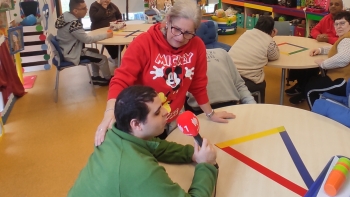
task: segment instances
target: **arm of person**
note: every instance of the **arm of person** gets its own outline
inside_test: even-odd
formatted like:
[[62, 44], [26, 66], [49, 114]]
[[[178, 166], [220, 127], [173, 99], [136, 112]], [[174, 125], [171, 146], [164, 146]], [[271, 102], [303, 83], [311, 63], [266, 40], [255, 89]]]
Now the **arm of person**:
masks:
[[235, 66], [233, 61], [229, 55], [227, 53], [226, 58], [227, 63], [229, 70], [230, 68], [231, 75], [234, 82], [234, 84], [239, 93], [239, 95], [240, 99], [243, 104], [256, 104], [254, 97], [253, 97], [245, 84], [244, 80], [241, 77], [236, 67]]
[[206, 163], [200, 163], [195, 166], [194, 176], [193, 176], [191, 185], [187, 192], [181, 188], [178, 184], [173, 182], [168, 175], [164, 168], [160, 166], [156, 166], [155, 168], [149, 170], [153, 173], [149, 173], [148, 184], [139, 189], [141, 190], [142, 196], [149, 196], [186, 197], [211, 197], [214, 189], [215, 183], [217, 180], [217, 169], [212, 164]]
[[331, 46], [326, 46], [328, 47], [323, 47], [319, 48], [320, 50], [320, 54], [323, 55], [327, 55], [329, 52], [331, 48]]
[[158, 147], [154, 150], [153, 154], [156, 159], [161, 162], [168, 163], [192, 163], [193, 161], [192, 157], [194, 152], [194, 149], [192, 145], [181, 145], [174, 142], [169, 142], [165, 140], [162, 140], [158, 138], [154, 138], [152, 141], [159, 143]]
[[267, 56], [269, 61], [277, 60], [280, 56], [279, 49], [275, 42], [275, 41], [272, 40], [269, 45], [268, 48], [267, 52]]
[[212, 109], [209, 103], [209, 100], [206, 87], [208, 82], [207, 74], [207, 70], [206, 49], [204, 44], [202, 41], [197, 43], [201, 46], [198, 46], [198, 57], [195, 62], [196, 64], [192, 81], [188, 91], [193, 95], [201, 109], [202, 109], [204, 113], [208, 114], [211, 113]]
[[332, 44], [332, 45], [337, 41], [339, 37], [335, 36], [336, 37], [332, 36], [329, 36], [328, 34], [328, 43]]
[[313, 28], [312, 29], [310, 34], [312, 38], [316, 39], [319, 34], [321, 34], [321, 28], [322, 30], [321, 22], [320, 22]]
[[129, 45], [128, 50], [126, 50], [123, 56], [121, 64], [119, 68], [115, 70], [113, 79], [111, 79], [108, 94], [108, 99], [112, 99], [117, 97], [122, 90], [129, 86], [134, 85], [143, 69], [144, 65], [146, 65], [148, 60], [147, 56], [137, 55], [134, 54], [145, 54], [145, 51], [149, 51], [144, 48], [145, 44], [144, 43], [142, 47], [139, 43], [149, 42], [145, 36], [141, 35], [136, 37], [134, 41]]
[[101, 21], [106, 14], [106, 9], [100, 9], [96, 6], [93, 6], [93, 3], [90, 7], [89, 13], [90, 19], [92, 23], [97, 23]]
[[95, 36], [89, 36], [85, 31], [83, 28], [82, 23], [78, 21], [74, 21], [70, 26], [69, 30], [74, 37], [80, 41], [86, 44], [90, 44], [107, 38], [107, 33], [100, 34]]
[[104, 140], [107, 129], [112, 127], [110, 126], [115, 122], [114, 111], [115, 102], [117, 97], [122, 90], [132, 85], [136, 82], [138, 76], [142, 69], [142, 65], [145, 65], [148, 60], [143, 56], [136, 56], [133, 54], [144, 54], [145, 49], [142, 48], [138, 43], [139, 43], [138, 39], [145, 39], [141, 34], [129, 45], [128, 49], [124, 54], [121, 66], [115, 70], [114, 77], [111, 79], [108, 94], [108, 99], [106, 109], [103, 120], [97, 128], [95, 135], [95, 146], [101, 145]]
[[339, 68], [347, 66], [350, 62], [350, 38], [344, 38], [338, 45], [337, 49], [338, 53], [333, 56], [327, 59], [321, 63], [320, 67], [324, 69], [332, 69]]
[[110, 4], [114, 7], [115, 10], [116, 8], [115, 18], [118, 20], [122, 20], [122, 15], [119, 9], [115, 4], [111, 2]]

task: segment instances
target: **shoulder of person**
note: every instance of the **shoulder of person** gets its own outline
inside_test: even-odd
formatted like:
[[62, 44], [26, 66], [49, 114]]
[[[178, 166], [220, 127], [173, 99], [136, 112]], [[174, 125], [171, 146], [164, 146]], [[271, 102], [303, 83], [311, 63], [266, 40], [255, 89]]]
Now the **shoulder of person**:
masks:
[[117, 5], [112, 2], [110, 2], [111, 7], [118, 9], [119, 9]]
[[83, 29], [83, 27], [82, 23], [78, 20], [73, 20], [73, 22], [72, 20], [69, 28], [69, 31], [70, 33], [77, 30], [82, 29]]
[[92, 7], [99, 7], [101, 5], [96, 1], [94, 2], [90, 5], [90, 9]]

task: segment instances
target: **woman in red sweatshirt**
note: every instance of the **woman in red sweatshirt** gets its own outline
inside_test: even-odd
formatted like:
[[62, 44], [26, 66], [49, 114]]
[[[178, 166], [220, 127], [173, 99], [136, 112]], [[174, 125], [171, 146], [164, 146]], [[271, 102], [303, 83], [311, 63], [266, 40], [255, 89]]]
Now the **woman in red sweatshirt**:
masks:
[[[157, 24], [151, 27], [147, 32], [140, 35], [130, 44], [123, 57], [120, 68], [115, 70], [115, 74], [110, 83], [107, 106], [103, 119], [96, 132], [95, 139], [95, 145], [98, 146], [103, 142], [106, 131], [115, 121], [113, 114], [116, 98], [123, 89], [129, 86], [137, 84], [152, 86], [158, 93], [164, 97], [163, 105], [168, 106], [169, 112], [167, 118], [168, 125], [177, 119], [177, 117], [184, 104], [186, 92], [192, 93], [201, 108], [210, 120], [217, 122], [227, 122], [226, 118], [235, 118], [233, 114], [224, 111], [215, 113], [209, 103], [206, 87], [208, 81], [206, 74], [207, 70], [206, 51], [205, 45], [200, 38], [195, 36], [195, 31], [199, 26], [201, 22], [201, 13], [195, 1], [177, 0], [161, 24]], [[165, 131], [161, 138], [165, 138], [167, 133]]]

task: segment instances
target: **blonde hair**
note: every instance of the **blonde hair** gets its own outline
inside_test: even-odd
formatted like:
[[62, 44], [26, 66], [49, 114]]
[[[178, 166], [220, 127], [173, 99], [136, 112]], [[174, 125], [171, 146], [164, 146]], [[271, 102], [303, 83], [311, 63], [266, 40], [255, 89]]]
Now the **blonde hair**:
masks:
[[165, 23], [168, 17], [171, 20], [177, 18], [183, 18], [188, 19], [193, 21], [195, 29], [197, 29], [200, 25], [201, 23], [202, 13], [199, 7], [196, 2], [196, 0], [176, 0], [173, 6], [166, 15], [165, 20], [162, 22]]

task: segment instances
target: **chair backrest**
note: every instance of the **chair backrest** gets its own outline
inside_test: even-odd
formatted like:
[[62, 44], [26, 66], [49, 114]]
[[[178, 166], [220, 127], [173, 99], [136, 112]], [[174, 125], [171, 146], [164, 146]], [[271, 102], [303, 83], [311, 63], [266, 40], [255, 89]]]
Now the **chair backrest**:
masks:
[[291, 26], [289, 21], [275, 21], [275, 25], [274, 26], [277, 30], [278, 31], [277, 35], [282, 36], [286, 36], [293, 35], [291, 30]]
[[64, 59], [62, 51], [59, 45], [58, 41], [55, 36], [54, 37], [51, 33], [48, 37], [48, 41], [52, 44], [54, 48], [57, 52], [59, 56], [60, 61], [64, 61]]

